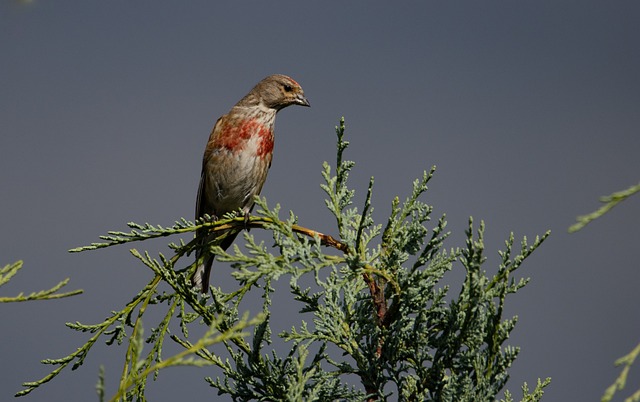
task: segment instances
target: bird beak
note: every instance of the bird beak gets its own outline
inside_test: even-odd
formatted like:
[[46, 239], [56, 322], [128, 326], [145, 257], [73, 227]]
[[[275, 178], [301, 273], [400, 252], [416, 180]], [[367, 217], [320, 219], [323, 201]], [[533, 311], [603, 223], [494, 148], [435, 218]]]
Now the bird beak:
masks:
[[295, 103], [302, 106], [310, 107], [310, 104], [306, 97], [302, 94], [298, 94], [295, 99]]

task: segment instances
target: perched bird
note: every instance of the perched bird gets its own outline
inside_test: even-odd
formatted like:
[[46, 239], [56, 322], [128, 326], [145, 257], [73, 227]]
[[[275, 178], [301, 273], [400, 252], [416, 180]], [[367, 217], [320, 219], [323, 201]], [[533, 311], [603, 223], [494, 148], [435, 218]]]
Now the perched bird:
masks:
[[[247, 220], [254, 203], [254, 196], [259, 195], [271, 164], [274, 142], [274, 125], [277, 112], [290, 105], [311, 106], [301, 87], [294, 79], [284, 75], [271, 75], [262, 80], [225, 115], [219, 118], [213, 128], [204, 152], [201, 175], [196, 204], [196, 219], [208, 214], [215, 220], [228, 213], [242, 212]], [[200, 288], [203, 293], [207, 293], [211, 268], [215, 255], [205, 255], [203, 264], [198, 266], [192, 280], [192, 285]], [[214, 238], [206, 229], [201, 229], [195, 234], [202, 246]], [[219, 245], [226, 250], [233, 242], [235, 234], [223, 239]], [[198, 261], [205, 251], [200, 249], [196, 254]]]

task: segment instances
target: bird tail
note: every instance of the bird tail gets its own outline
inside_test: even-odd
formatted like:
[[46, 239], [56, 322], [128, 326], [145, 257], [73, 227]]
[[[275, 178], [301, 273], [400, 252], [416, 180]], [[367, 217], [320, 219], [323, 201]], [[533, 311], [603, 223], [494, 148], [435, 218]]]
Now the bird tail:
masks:
[[[200, 265], [198, 265], [194, 274], [191, 279], [193, 287], [199, 288], [203, 294], [209, 293], [208, 292], [209, 283], [211, 270], [214, 259], [214, 255], [209, 255], [204, 259]], [[200, 257], [196, 259], [200, 262]]]
[[[206, 251], [196, 251], [196, 259], [199, 263], [194, 274], [191, 279], [192, 285], [200, 289], [203, 294], [207, 294], [209, 289], [209, 283], [212, 266], [215, 256], [216, 255]], [[227, 233], [226, 236], [218, 244], [223, 250], [227, 250], [233, 242], [237, 235], [237, 233]], [[209, 242], [213, 240], [209, 238], [203, 237], [205, 242]]]

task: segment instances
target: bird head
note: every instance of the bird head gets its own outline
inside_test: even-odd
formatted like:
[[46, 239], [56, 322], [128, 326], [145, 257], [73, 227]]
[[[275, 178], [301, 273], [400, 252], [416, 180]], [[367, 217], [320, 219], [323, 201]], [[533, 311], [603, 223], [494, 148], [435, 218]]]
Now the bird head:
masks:
[[310, 106], [309, 102], [305, 96], [302, 87], [296, 81], [289, 77], [284, 75], [276, 74], [265, 78], [257, 84], [247, 96], [256, 100], [264, 106], [271, 109], [280, 110], [288, 106], [293, 105]]

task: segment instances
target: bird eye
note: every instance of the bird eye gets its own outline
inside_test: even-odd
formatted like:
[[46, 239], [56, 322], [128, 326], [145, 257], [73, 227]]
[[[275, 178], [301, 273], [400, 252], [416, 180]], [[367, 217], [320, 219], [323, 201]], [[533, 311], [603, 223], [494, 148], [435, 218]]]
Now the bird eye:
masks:
[[287, 92], [291, 92], [293, 90], [291, 86], [290, 85], [286, 85], [285, 83], [284, 88], [284, 90]]

